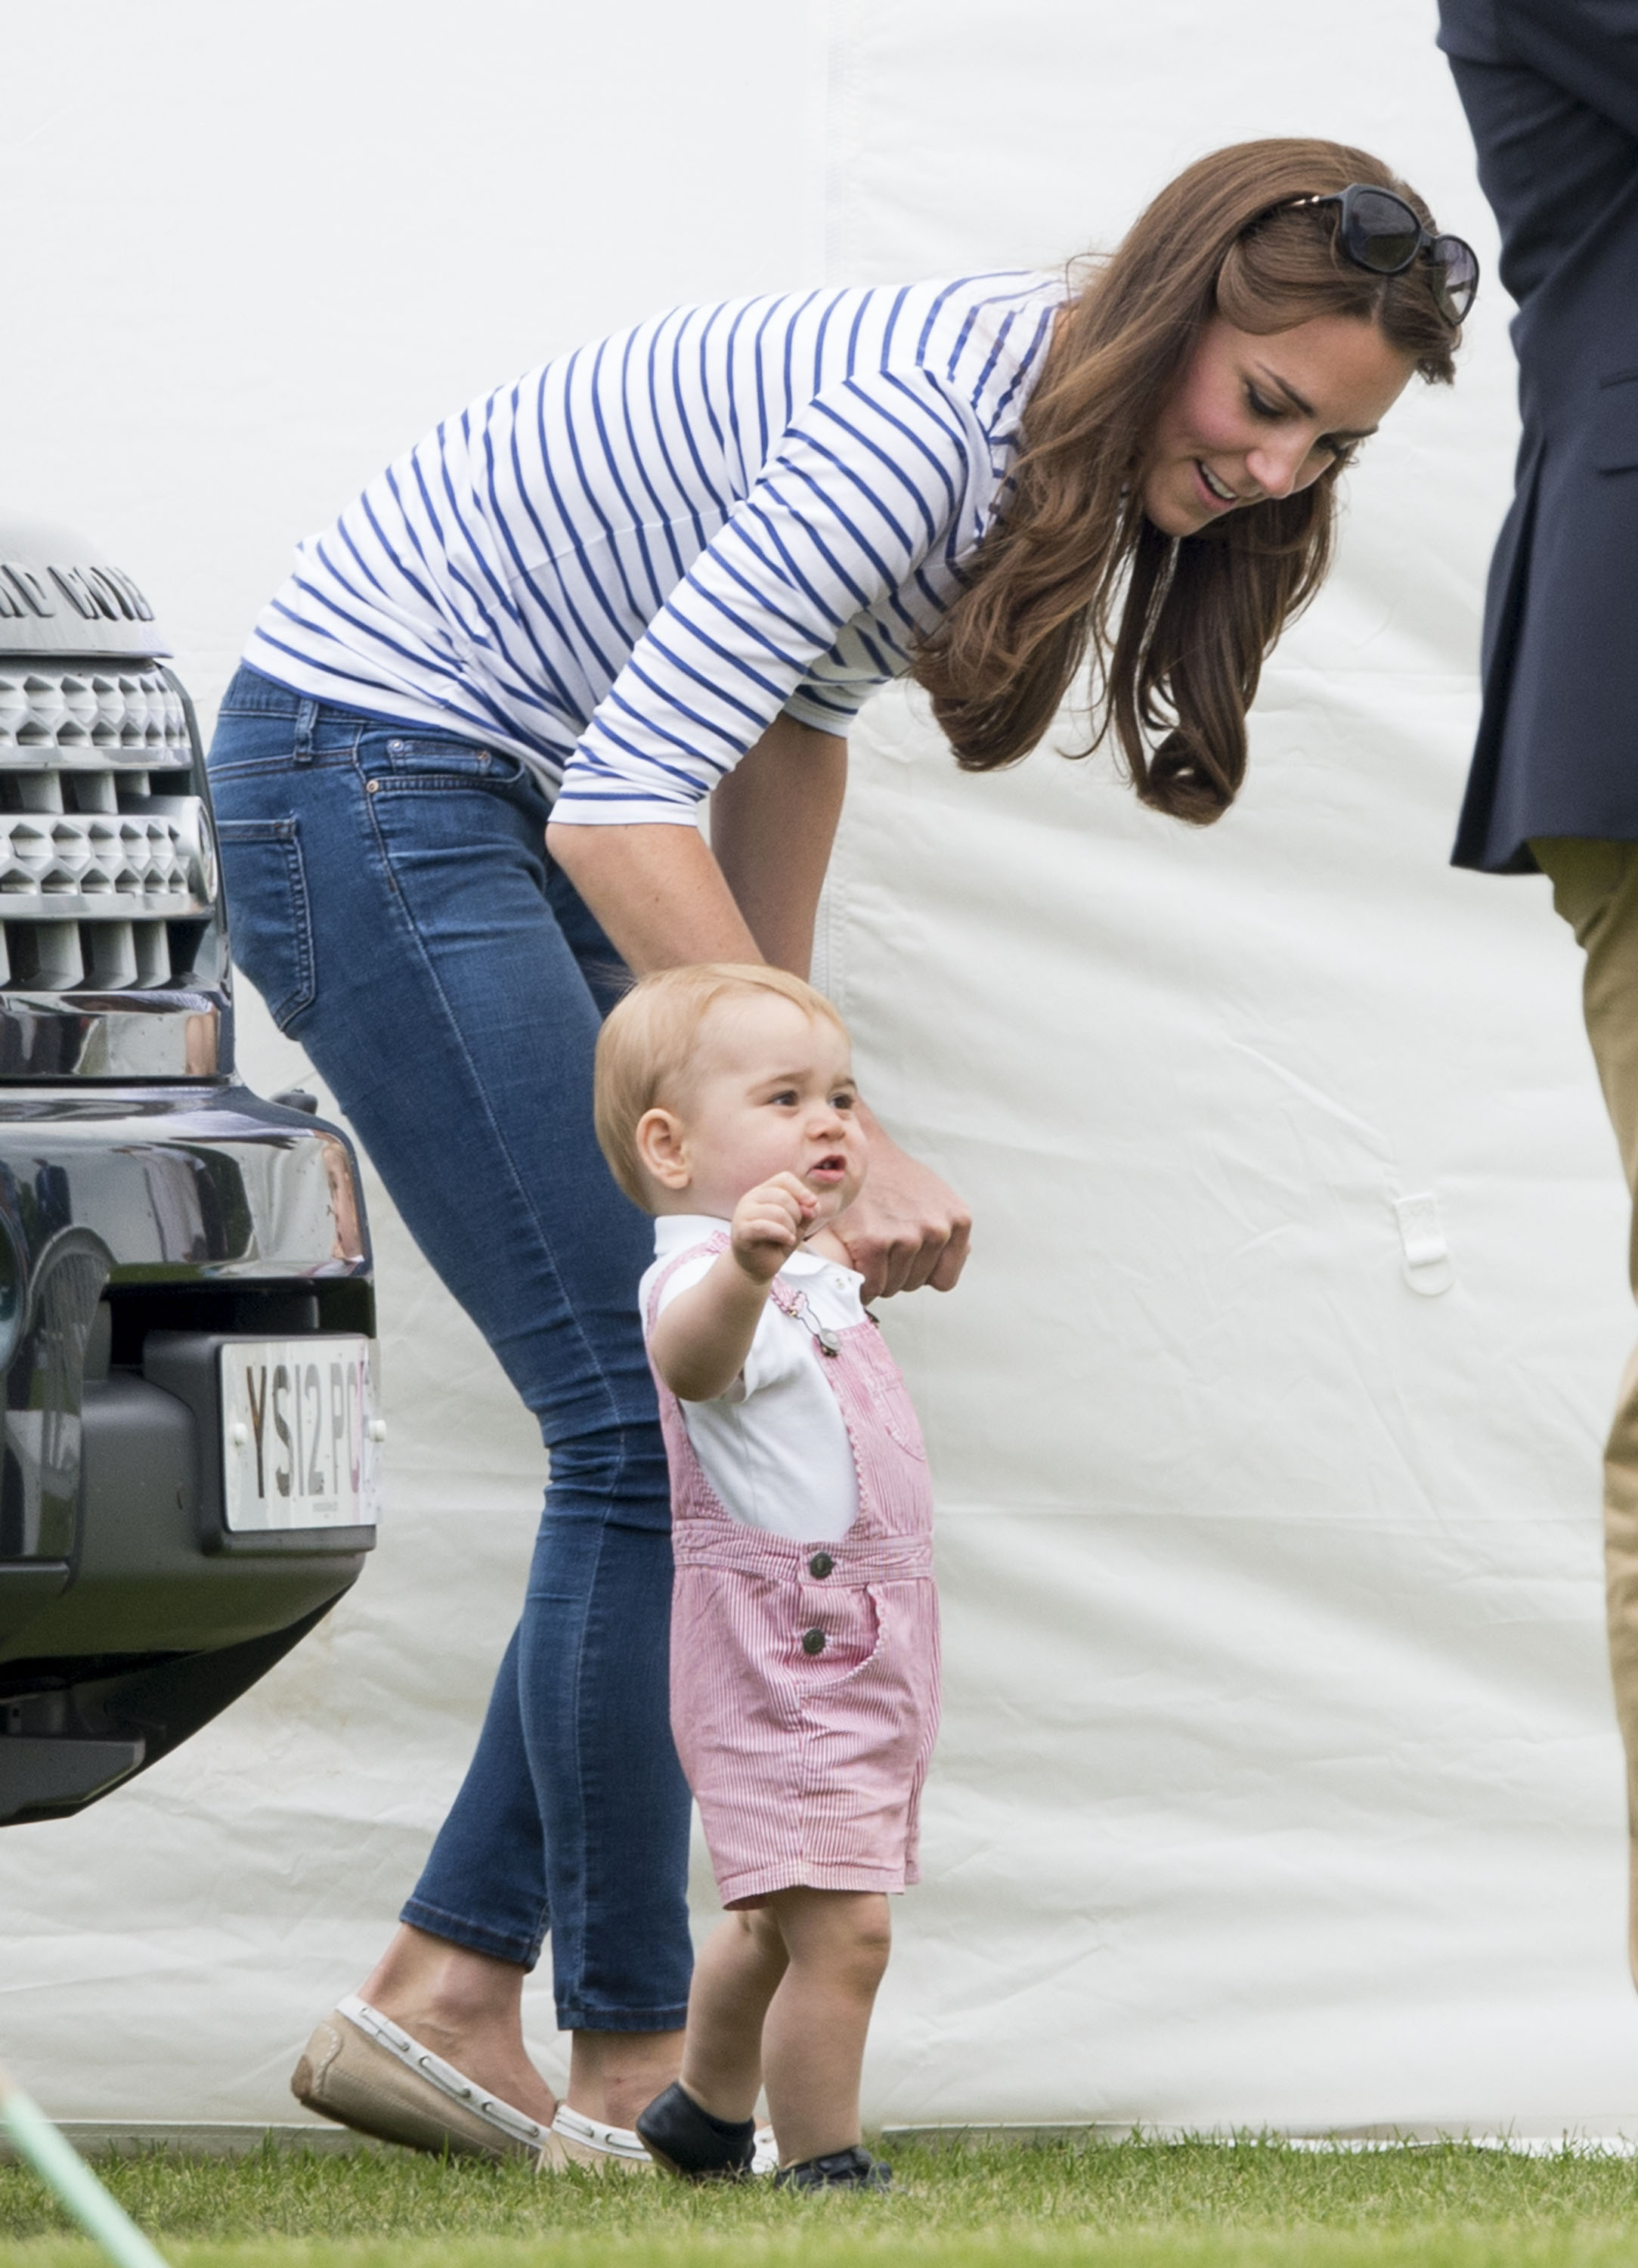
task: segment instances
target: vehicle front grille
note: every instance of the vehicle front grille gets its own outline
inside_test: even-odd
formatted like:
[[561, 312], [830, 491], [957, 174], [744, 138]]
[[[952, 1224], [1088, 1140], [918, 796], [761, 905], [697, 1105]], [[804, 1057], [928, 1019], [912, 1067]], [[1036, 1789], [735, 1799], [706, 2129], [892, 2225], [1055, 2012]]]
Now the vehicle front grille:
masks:
[[184, 698], [164, 670], [145, 663], [62, 666], [43, 660], [0, 664], [0, 988], [33, 994], [170, 987], [188, 979], [214, 925], [217, 871], [206, 806], [190, 790], [194, 755]]
[[51, 666], [26, 667], [0, 666], [0, 751], [40, 748], [58, 752], [55, 762], [77, 751], [105, 751], [127, 758], [141, 751], [152, 762], [158, 751], [171, 751], [173, 762], [185, 766], [191, 759], [183, 699], [159, 669], [141, 667], [62, 670]]

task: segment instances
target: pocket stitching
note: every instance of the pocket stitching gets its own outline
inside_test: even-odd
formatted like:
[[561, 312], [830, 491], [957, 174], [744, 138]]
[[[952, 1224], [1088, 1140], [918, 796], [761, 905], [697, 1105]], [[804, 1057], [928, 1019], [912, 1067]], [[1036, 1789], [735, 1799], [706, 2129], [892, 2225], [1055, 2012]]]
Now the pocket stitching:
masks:
[[880, 1586], [867, 1584], [861, 1587], [869, 1601], [875, 1625], [875, 1636], [870, 1652], [848, 1668], [826, 1675], [819, 1668], [824, 1655], [811, 1657], [803, 1654], [795, 1666], [799, 1706], [836, 1692], [882, 1660], [887, 1641], [886, 1619], [879, 1593]]
[[[298, 819], [292, 817], [269, 821], [219, 821], [217, 824], [218, 844], [272, 843], [282, 848], [290, 895], [297, 982], [292, 990], [279, 1003], [267, 1002], [269, 1013], [281, 1033], [288, 1033], [297, 1017], [312, 1005], [316, 997], [316, 971], [310, 898], [300, 844]], [[233, 925], [231, 886], [226, 891], [230, 946]]]
[[492, 793], [518, 784], [518, 778], [464, 773], [408, 776], [372, 772], [371, 781], [378, 793], [433, 791], [443, 792], [465, 790]]

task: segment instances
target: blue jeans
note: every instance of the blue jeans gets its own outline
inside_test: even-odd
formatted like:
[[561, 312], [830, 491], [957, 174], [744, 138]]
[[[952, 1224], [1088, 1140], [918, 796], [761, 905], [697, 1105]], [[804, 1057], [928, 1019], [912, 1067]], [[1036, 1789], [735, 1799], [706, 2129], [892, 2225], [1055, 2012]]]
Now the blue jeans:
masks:
[[229, 687], [209, 759], [236, 961], [332, 1088], [422, 1250], [480, 1329], [540, 1425], [551, 1472], [522, 1618], [501, 1666], [475, 1756], [402, 1918], [444, 1940], [531, 1968], [550, 1925], [558, 2021], [564, 2029], [659, 2030], [682, 2024], [692, 1963], [685, 1899], [689, 1800], [670, 1737], [667, 1695], [671, 1562], [667, 1469], [635, 1299], [652, 1235], [608, 1174], [591, 1131], [591, 1063], [599, 1022], [626, 978], [611, 946], [544, 851], [547, 799], [515, 757], [301, 696], [244, 666]]

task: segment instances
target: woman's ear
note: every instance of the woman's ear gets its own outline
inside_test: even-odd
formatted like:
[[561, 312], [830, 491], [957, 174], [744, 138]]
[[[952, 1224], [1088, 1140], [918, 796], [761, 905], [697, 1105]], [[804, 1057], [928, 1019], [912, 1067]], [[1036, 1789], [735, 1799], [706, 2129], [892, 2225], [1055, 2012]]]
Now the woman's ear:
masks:
[[634, 1130], [633, 1144], [644, 1171], [661, 1187], [674, 1193], [687, 1189], [693, 1177], [687, 1156], [686, 1134], [681, 1122], [672, 1112], [655, 1107], [643, 1114]]

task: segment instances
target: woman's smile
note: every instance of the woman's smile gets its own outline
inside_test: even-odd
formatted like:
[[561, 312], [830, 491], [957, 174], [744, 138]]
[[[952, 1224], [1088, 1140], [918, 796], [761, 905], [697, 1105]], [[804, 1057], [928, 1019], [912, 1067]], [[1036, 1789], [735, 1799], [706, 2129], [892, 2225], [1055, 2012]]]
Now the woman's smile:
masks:
[[1222, 509], [1229, 509], [1238, 504], [1254, 500], [1242, 496], [1218, 478], [1203, 460], [1196, 459], [1195, 468], [1208, 500]]

